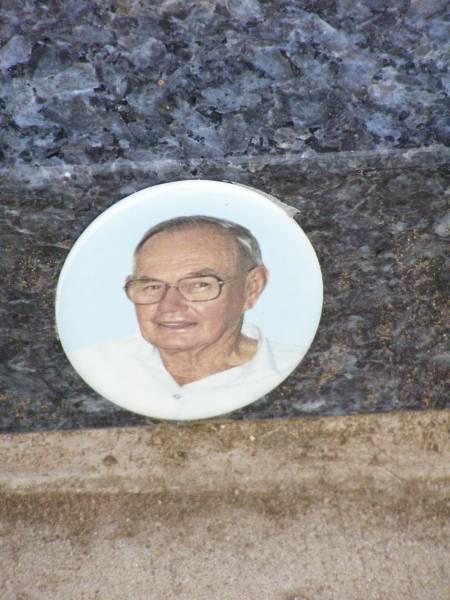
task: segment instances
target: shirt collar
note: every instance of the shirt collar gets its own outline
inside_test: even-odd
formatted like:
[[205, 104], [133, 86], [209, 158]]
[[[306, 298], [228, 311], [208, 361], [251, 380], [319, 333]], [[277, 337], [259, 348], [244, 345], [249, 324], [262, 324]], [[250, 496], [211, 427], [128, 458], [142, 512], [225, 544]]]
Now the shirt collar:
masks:
[[250, 377], [254, 378], [256, 373], [260, 372], [265, 374], [269, 371], [281, 375], [278, 369], [268, 340], [262, 336], [261, 330], [256, 326], [245, 322], [242, 329], [243, 334], [257, 340], [258, 344], [255, 355], [248, 361], [238, 366], [216, 373], [182, 386], [177, 383], [166, 369], [160, 356], [158, 349], [150, 344], [140, 336], [139, 350], [139, 358], [149, 367], [153, 367], [159, 371], [164, 372], [171, 383], [181, 389], [186, 389], [190, 386], [222, 386], [228, 384], [231, 379], [236, 383], [243, 383]]

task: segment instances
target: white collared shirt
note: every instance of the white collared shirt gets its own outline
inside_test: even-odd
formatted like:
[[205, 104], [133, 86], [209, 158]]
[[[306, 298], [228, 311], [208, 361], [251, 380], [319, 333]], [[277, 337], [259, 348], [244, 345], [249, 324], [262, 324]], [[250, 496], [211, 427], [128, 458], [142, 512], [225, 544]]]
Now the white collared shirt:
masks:
[[225, 370], [184, 385], [179, 385], [165, 368], [157, 349], [142, 338], [139, 334], [130, 338], [108, 342], [82, 349], [69, 355], [72, 364], [84, 380], [101, 395], [122, 407], [137, 413], [156, 418], [174, 420], [187, 420], [206, 418], [224, 414], [253, 402], [274, 388], [294, 369], [308, 349], [271, 342], [262, 336], [259, 328], [246, 324], [242, 332], [258, 341], [257, 351], [251, 359], [242, 365]]

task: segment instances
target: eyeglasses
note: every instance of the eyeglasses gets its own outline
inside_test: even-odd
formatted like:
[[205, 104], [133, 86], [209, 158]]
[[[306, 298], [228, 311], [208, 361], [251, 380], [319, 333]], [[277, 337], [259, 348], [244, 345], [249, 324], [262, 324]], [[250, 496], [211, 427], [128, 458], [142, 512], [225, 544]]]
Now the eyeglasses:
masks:
[[234, 277], [224, 280], [212, 275], [210, 276], [199, 276], [182, 278], [174, 285], [162, 281], [145, 278], [130, 279], [124, 287], [128, 297], [134, 304], [154, 304], [160, 302], [165, 296], [169, 288], [176, 288], [183, 298], [190, 302], [204, 302], [213, 300], [219, 297], [223, 286], [227, 283], [256, 268], [252, 268]]

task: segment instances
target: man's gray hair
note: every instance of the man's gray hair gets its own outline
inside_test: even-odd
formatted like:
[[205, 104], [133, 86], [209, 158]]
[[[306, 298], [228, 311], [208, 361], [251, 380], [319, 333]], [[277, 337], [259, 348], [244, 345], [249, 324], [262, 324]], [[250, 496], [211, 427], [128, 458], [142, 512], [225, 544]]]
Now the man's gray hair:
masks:
[[257, 240], [249, 230], [241, 225], [228, 220], [207, 216], [197, 215], [172, 218], [162, 222], [154, 226], [147, 231], [135, 249], [134, 256], [135, 259], [143, 246], [150, 238], [159, 233], [166, 231], [180, 231], [194, 228], [207, 227], [214, 227], [231, 236], [237, 247], [239, 254], [239, 261], [242, 268], [247, 269], [263, 264], [260, 246]]

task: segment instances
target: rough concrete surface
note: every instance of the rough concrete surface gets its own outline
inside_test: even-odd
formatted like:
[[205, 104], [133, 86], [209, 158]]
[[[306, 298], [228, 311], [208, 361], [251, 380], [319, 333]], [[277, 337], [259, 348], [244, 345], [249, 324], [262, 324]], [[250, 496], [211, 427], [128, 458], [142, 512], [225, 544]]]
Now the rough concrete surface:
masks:
[[167, 424], [152, 427], [6, 435], [0, 437], [1, 473], [1, 565], [0, 596], [6, 600], [78, 599], [289, 600], [447, 600], [450, 586], [448, 500], [450, 474], [448, 464], [448, 411], [247, 422], [213, 422], [179, 426]]

